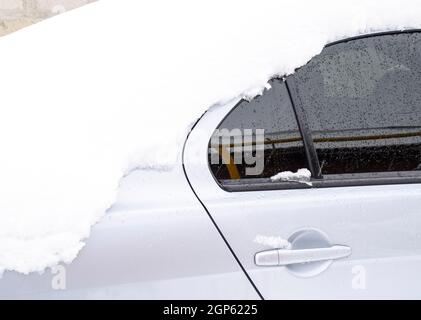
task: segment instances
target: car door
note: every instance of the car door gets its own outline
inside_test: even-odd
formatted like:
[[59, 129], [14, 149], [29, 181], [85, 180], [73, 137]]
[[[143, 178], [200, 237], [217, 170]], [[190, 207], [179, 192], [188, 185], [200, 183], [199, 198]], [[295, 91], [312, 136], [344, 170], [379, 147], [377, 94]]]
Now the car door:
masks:
[[250, 102], [237, 100], [211, 108], [196, 125], [186, 142], [184, 160], [186, 175], [192, 187], [247, 274], [262, 296], [269, 299], [294, 298], [421, 298], [421, 165], [421, 35], [416, 32], [397, 32], [350, 39], [328, 46], [305, 66], [289, 77], [271, 80], [270, 87]]

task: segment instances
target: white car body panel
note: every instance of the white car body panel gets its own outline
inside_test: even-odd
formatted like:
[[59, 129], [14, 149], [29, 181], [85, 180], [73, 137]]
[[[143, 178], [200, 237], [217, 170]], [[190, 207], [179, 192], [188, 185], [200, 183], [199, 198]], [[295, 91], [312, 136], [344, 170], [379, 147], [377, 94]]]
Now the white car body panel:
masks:
[[[222, 189], [212, 175], [208, 162], [208, 145], [214, 131], [239, 100], [234, 100], [226, 104], [212, 107], [195, 125], [186, 140], [179, 163], [170, 171], [135, 170], [122, 180], [116, 203], [93, 229], [85, 247], [75, 261], [63, 267], [65, 287], [57, 289], [54, 285], [58, 275], [50, 273], [25, 275], [7, 271], [0, 280], [0, 299], [257, 299], [261, 297], [268, 299], [421, 299], [421, 287], [421, 184], [407, 184], [290, 189], [259, 191], [229, 192]], [[278, 239], [285, 243], [297, 238], [297, 234], [315, 234], [341, 250], [327, 256], [342, 256], [338, 260], [319, 263], [297, 263], [287, 266], [266, 266], [272, 264], [273, 252], [264, 257], [265, 266], [256, 266], [255, 254], [277, 248], [264, 245], [258, 238]], [[311, 249], [327, 248], [318, 246], [320, 239], [314, 237], [307, 240], [306, 255], [314, 255]], [[303, 253], [289, 255], [291, 260], [307, 259]], [[279, 251], [274, 259], [281, 260]]]
[[176, 168], [167, 172], [145, 171], [134, 171], [122, 181], [117, 202], [93, 229], [85, 247], [75, 261], [65, 267], [65, 290], [55, 290], [53, 284], [55, 275], [47, 270], [43, 275], [35, 274], [25, 275], [7, 271], [0, 280], [0, 299], [192, 299], [258, 299], [256, 292], [235, 260], [187, 183], [180, 163]]
[[[220, 189], [208, 167], [207, 149], [209, 140], [215, 128], [237, 102], [233, 101], [223, 106], [214, 107], [204, 115], [192, 131], [186, 143], [184, 161], [187, 176], [197, 195], [209, 211], [263, 297], [267, 299], [346, 298], [356, 299], [377, 298], [421, 298], [421, 277], [417, 274], [421, 268], [421, 188], [419, 184], [264, 191], [231, 193]], [[43, 275], [33, 274], [28, 275], [6, 272], [0, 282], [0, 299], [247, 299], [259, 299], [258, 295], [237, 263], [202, 206], [192, 191], [180, 164], [173, 171], [135, 171], [123, 179], [117, 202], [93, 229], [85, 247], [75, 261], [65, 267], [66, 290], [55, 290], [52, 285], [55, 275], [47, 270]], [[254, 254], [269, 248], [254, 241], [257, 235], [287, 238], [297, 230], [314, 228], [323, 231], [334, 244], [352, 247], [352, 256], [333, 262], [328, 269], [316, 276], [304, 278], [291, 273], [286, 267], [257, 267], [254, 262]]]
[[[421, 267], [421, 184], [371, 186], [330, 188], [241, 192], [227, 192], [220, 188], [212, 175], [208, 165], [208, 143], [214, 131], [238, 101], [234, 101], [225, 105], [214, 107], [204, 115], [190, 135], [186, 144], [184, 159], [187, 175], [195, 191], [218, 225], [237, 255], [242, 264], [265, 299], [348, 298], [352, 299], [391, 298], [421, 298], [421, 278], [419, 274]], [[350, 246], [353, 254], [347, 258], [334, 261], [327, 270], [316, 276], [305, 278], [293, 274], [285, 267], [259, 267], [255, 265], [254, 256], [257, 252], [270, 249], [254, 241], [257, 235], [289, 238], [296, 230], [317, 229], [326, 234], [333, 244]]]

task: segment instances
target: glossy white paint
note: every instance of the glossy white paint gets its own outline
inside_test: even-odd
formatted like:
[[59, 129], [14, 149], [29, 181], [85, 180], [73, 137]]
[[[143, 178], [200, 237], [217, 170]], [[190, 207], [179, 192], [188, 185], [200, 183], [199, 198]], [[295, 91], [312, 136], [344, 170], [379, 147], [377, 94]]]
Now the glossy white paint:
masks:
[[7, 271], [0, 280], [0, 299], [20, 298], [25, 299], [135, 299], [139, 298], [146, 299], [253, 299], [258, 298], [256, 293], [217, 232], [203, 208], [193, 194], [179, 164], [173, 171], [167, 172], [145, 171], [134, 171], [122, 181], [117, 202], [109, 211], [102, 221], [94, 227], [85, 247], [75, 261], [65, 267], [65, 290], [54, 290], [55, 275], [48, 271], [42, 275], [36, 274], [24, 275]]
[[[235, 251], [243, 265], [265, 298], [272, 299], [313, 298], [359, 299], [376, 298], [421, 298], [421, 277], [419, 273], [421, 269], [421, 184], [348, 187], [336, 188], [243, 192], [230, 193], [221, 189], [214, 179], [208, 167], [207, 149], [209, 140], [214, 130], [237, 101], [233, 101], [225, 105], [214, 107], [204, 115], [191, 134], [187, 142], [184, 157], [187, 175], [194, 189], [209, 211]], [[269, 249], [254, 241], [257, 235], [281, 237], [287, 239], [298, 230], [317, 229], [326, 234], [330, 243], [344, 245], [352, 248], [352, 255], [345, 259], [334, 261], [326, 270], [319, 274], [318, 266], [290, 269], [286, 267], [257, 267], [254, 261], [255, 253]]]

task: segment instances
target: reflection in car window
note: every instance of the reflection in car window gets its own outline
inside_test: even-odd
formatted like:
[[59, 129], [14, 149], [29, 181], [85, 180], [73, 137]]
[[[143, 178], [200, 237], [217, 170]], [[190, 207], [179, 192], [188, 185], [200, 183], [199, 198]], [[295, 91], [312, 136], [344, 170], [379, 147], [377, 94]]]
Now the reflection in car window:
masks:
[[293, 76], [299, 100], [303, 107], [311, 132], [323, 174], [364, 173], [421, 170], [421, 33], [403, 33], [392, 35], [386, 35], [359, 39], [334, 45], [326, 48], [321, 54], [313, 59]]
[[274, 79], [269, 82], [271, 88], [264, 91], [263, 95], [257, 97], [250, 101], [241, 101], [223, 121], [215, 132], [209, 144], [209, 161], [212, 172], [218, 181], [238, 179], [269, 178], [283, 171], [296, 171], [301, 168], [307, 168], [307, 163], [300, 133], [297, 124], [295, 116], [284, 81], [280, 79]]

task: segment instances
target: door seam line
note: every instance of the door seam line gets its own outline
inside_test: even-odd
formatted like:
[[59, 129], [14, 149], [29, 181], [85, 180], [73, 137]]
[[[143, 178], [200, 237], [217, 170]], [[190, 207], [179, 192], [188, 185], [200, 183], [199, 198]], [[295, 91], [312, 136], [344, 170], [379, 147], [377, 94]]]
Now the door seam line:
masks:
[[196, 122], [192, 127], [188, 133], [183, 145], [182, 154], [182, 166], [183, 172], [185, 176], [189, 186], [191, 189], [194, 195], [204, 209], [215, 228], [226, 245], [237, 263], [256, 292], [261, 300], [265, 300], [263, 296], [255, 284], [242, 264], [224, 235], [214, 219], [207, 208], [197, 194], [194, 189], [188, 177], [185, 166], [184, 161], [185, 151], [186, 145], [191, 133], [197, 124], [206, 112], [196, 121]]

